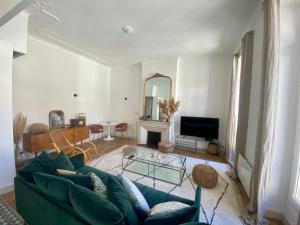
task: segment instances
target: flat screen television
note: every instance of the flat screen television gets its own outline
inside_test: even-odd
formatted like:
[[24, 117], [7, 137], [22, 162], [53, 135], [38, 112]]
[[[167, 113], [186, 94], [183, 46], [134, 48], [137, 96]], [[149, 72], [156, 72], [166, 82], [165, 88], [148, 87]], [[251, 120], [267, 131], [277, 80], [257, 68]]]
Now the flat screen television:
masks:
[[217, 118], [196, 117], [191, 117], [183, 116], [181, 117], [180, 134], [183, 135], [189, 136], [202, 137], [208, 139], [218, 139], [219, 133], [219, 119]]

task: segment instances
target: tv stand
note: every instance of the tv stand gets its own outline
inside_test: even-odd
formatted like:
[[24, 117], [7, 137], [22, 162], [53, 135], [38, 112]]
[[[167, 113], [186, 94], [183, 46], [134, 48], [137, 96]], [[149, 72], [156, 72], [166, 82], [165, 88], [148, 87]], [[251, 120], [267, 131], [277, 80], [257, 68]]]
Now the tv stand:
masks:
[[197, 150], [197, 146], [199, 141], [200, 143], [201, 139], [197, 137], [188, 136], [184, 135], [177, 135], [176, 138], [175, 144], [177, 148], [191, 149], [192, 150], [196, 152]]

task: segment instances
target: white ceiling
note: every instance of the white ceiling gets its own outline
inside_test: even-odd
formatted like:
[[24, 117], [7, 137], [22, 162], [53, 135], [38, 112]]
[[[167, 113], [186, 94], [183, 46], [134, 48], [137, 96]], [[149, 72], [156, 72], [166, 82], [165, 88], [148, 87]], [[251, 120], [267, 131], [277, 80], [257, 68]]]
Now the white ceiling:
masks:
[[[149, 60], [171, 58], [186, 55], [194, 55], [208, 52], [223, 51], [231, 51], [235, 47], [250, 21], [251, 17], [261, 1], [256, 0], [141, 0], [49, 0], [50, 5], [45, 9], [59, 18], [59, 23], [32, 7], [28, 10], [32, 15], [29, 22], [29, 30], [30, 34], [54, 43], [82, 53], [92, 58], [105, 61], [109, 65], [127, 65]], [[125, 25], [131, 25], [136, 29], [136, 33], [129, 35], [123, 34], [120, 28]], [[46, 24], [52, 38], [41, 34], [38, 29]]]

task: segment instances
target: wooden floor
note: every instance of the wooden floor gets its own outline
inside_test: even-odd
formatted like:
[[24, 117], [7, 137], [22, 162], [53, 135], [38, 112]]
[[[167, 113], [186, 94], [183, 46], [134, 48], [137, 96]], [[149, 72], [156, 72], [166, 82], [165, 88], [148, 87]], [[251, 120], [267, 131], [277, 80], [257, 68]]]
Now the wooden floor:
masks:
[[[137, 145], [137, 143], [135, 139], [123, 138], [116, 137], [114, 141], [105, 141], [102, 139], [93, 141], [95, 144], [97, 148], [97, 156], [95, 157], [98, 157], [112, 151], [125, 145]], [[192, 157], [207, 160], [214, 161], [222, 163], [227, 163], [227, 162], [224, 156], [212, 155], [208, 154], [204, 152], [196, 152], [185, 150], [179, 149], [175, 149], [174, 153], [189, 157]], [[246, 205], [248, 200], [247, 196], [242, 186], [238, 181], [236, 184], [235, 182], [235, 188], [238, 195], [241, 199], [240, 198], [241, 203]], [[14, 192], [9, 192], [9, 193], [2, 195], [1, 196], [8, 205], [10, 206], [14, 209], [16, 209], [15, 202], [15, 196]], [[270, 225], [284, 225], [279, 221], [275, 220], [271, 220]]]

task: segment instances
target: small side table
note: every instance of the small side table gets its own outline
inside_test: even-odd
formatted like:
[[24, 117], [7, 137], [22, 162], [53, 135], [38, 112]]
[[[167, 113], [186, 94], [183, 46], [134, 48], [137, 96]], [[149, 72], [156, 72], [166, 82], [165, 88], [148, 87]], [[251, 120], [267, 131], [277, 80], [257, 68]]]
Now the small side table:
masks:
[[107, 131], [108, 135], [106, 138], [103, 139], [106, 141], [113, 141], [114, 139], [115, 138], [111, 137], [111, 126], [114, 126], [118, 124], [115, 122], [104, 122], [100, 124], [107, 127]]

